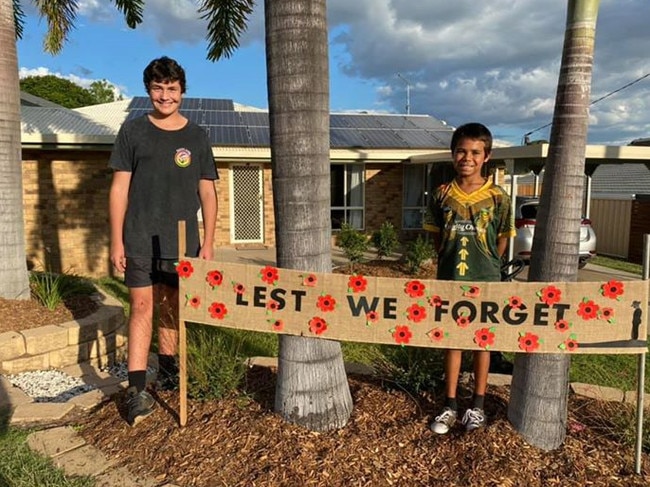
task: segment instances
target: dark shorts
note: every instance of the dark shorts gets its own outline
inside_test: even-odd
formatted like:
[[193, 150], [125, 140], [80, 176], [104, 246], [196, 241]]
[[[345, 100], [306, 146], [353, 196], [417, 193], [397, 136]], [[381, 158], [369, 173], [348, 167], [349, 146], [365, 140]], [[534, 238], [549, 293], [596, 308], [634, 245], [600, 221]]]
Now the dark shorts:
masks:
[[146, 258], [127, 258], [126, 269], [124, 274], [126, 286], [130, 288], [145, 287], [157, 284], [162, 284], [173, 287], [178, 288], [179, 284], [178, 275], [176, 269], [176, 261], [172, 259]]

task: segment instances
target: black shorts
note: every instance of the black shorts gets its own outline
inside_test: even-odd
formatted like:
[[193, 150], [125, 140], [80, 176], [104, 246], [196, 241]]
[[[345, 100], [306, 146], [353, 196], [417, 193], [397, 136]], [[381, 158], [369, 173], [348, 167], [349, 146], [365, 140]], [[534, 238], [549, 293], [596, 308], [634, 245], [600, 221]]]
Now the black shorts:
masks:
[[126, 286], [130, 288], [145, 287], [157, 284], [162, 284], [173, 287], [178, 288], [179, 284], [178, 275], [176, 269], [176, 261], [172, 259], [148, 258], [126, 258], [126, 268], [124, 276]]

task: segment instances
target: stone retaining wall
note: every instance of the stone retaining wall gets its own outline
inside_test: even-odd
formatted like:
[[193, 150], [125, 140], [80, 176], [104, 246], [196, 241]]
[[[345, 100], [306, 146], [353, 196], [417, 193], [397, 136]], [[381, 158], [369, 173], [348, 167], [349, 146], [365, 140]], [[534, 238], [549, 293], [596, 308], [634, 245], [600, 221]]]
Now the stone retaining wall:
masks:
[[64, 367], [75, 364], [88, 363], [99, 368], [113, 364], [117, 360], [121, 360], [126, 351], [127, 333], [127, 324], [122, 304], [117, 299], [98, 290], [97, 296], [100, 306], [96, 312], [84, 318], [67, 322], [59, 325], [51, 325], [20, 331], [0, 333], [0, 374], [14, 374], [30, 371]]

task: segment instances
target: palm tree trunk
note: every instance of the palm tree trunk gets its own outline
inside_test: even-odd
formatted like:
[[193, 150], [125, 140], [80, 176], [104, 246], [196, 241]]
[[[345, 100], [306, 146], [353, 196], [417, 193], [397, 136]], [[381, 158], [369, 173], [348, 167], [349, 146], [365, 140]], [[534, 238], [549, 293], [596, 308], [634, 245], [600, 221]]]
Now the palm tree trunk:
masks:
[[[532, 251], [529, 280], [539, 282], [576, 281], [578, 268], [579, 232], [583, 198], [585, 157], [596, 22], [600, 0], [570, 0], [568, 4], [567, 23], [548, 155]], [[508, 417], [520, 434], [531, 444], [545, 450], [551, 450], [560, 446], [566, 438], [569, 355], [518, 354], [515, 360]]]
[[13, 9], [12, 0], [0, 0], [0, 45], [4, 47], [0, 51], [0, 128], [0, 205], [0, 263], [0, 297], [8, 299], [29, 299], [30, 295], [28, 274], [26, 264], [24, 233], [22, 176], [20, 112], [20, 94]]
[[[279, 267], [324, 272], [331, 272], [330, 173], [329, 150], [329, 87], [326, 0], [265, 0], [267, 67], [273, 182], [273, 196], [276, 227], [277, 260]], [[312, 430], [323, 431], [343, 427], [347, 422], [352, 410], [352, 402], [339, 343], [316, 338], [281, 336], [280, 341], [278, 378], [276, 392], [275, 409], [287, 420]]]

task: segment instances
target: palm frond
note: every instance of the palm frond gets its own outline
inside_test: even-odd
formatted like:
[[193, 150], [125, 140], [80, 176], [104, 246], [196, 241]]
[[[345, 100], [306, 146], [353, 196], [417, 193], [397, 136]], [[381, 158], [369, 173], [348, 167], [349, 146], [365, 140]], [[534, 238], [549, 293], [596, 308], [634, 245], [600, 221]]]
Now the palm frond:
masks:
[[13, 0], [13, 11], [15, 28], [15, 32], [16, 40], [21, 39], [23, 34], [24, 29], [25, 15], [21, 5], [20, 0]]
[[65, 1], [55, 0], [34, 0], [41, 17], [45, 19], [48, 25], [48, 29], [44, 41], [44, 47], [45, 51], [51, 54], [57, 54], [61, 49], [74, 25], [78, 8], [77, 0], [69, 0]]
[[143, 16], [144, 0], [114, 0], [115, 4], [119, 11], [123, 13], [127, 24], [132, 30], [143, 21]]
[[202, 19], [208, 20], [208, 51], [207, 58], [212, 61], [230, 57], [239, 46], [239, 37], [246, 30], [248, 17], [253, 12], [254, 0], [202, 0], [199, 10]]

